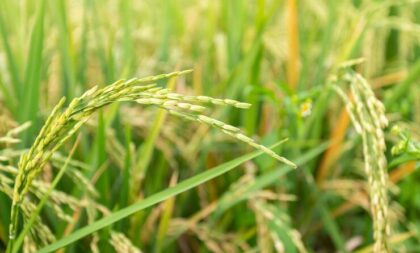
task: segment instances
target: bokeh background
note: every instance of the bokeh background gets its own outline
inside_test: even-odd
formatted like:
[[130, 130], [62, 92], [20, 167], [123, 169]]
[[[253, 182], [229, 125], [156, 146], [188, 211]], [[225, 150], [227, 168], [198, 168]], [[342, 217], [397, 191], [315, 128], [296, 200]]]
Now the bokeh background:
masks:
[[[254, 105], [248, 110], [213, 107], [211, 115], [240, 128], [263, 144], [270, 145], [284, 138], [290, 139], [275, 151], [300, 165], [296, 171], [285, 171], [283, 166], [268, 156], [262, 156], [221, 177], [144, 211], [115, 225], [113, 229], [124, 233], [133, 244], [145, 252], [274, 252], [283, 250], [287, 252], [368, 252], [373, 240], [366, 179], [364, 175], [361, 139], [354, 130], [341, 99], [328, 86], [342, 64], [353, 59], [358, 59], [352, 68], [367, 79], [376, 95], [385, 105], [390, 127], [386, 131], [387, 156], [390, 179], [390, 210], [393, 223], [392, 243], [396, 252], [419, 252], [420, 200], [419, 155], [407, 147], [418, 145], [420, 133], [420, 3], [413, 0], [349, 0], [343, 1], [279, 0], [177, 0], [53, 0], [22, 1], [2, 0], [0, 6], [0, 135], [30, 120], [32, 125], [20, 134], [21, 143], [2, 146], [2, 152], [18, 152], [30, 147], [44, 121], [61, 97], [74, 98], [94, 85], [105, 86], [121, 78], [141, 77], [191, 68], [194, 73], [159, 84], [168, 86], [179, 93], [237, 99]], [[113, 211], [128, 205], [135, 199], [144, 197], [252, 150], [233, 139], [208, 127], [174, 118], [153, 107], [141, 107], [129, 103], [113, 105], [96, 114], [82, 130], [72, 169], [78, 170], [95, 185], [99, 195], [91, 199]], [[67, 248], [65, 252], [93, 251], [96, 245], [101, 252], [114, 252], [109, 243], [110, 234], [102, 232], [93, 237], [88, 237]], [[0, 193], [0, 248], [6, 246], [10, 207], [9, 199]], [[67, 223], [54, 216], [52, 210], [46, 209], [41, 216], [59, 239], [69, 233]], [[67, 178], [56, 188], [80, 199], [87, 193]], [[92, 217], [82, 210], [76, 217], [71, 210], [66, 210], [76, 220], [75, 227], [88, 223]], [[141, 175], [137, 185], [128, 184], [126, 170]], [[74, 139], [58, 152], [65, 157], [70, 151]], [[50, 168], [41, 176], [46, 181], [51, 180], [54, 170]], [[396, 124], [404, 134], [397, 135], [389, 131]], [[399, 152], [390, 153], [393, 146], [398, 146]], [[52, 162], [48, 167], [60, 166]]]

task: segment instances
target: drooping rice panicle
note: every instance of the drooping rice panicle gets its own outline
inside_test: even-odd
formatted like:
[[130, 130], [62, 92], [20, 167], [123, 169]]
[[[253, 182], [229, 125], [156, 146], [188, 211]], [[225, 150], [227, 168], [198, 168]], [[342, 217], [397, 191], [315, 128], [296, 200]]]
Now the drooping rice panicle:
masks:
[[61, 99], [50, 115], [47, 120], [29, 151], [21, 156], [18, 167], [18, 173], [16, 177], [14, 188], [9, 236], [12, 241], [15, 237], [18, 218], [18, 210], [24, 196], [28, 191], [33, 181], [41, 171], [44, 166], [52, 156], [90, 117], [95, 111], [111, 103], [126, 101], [135, 101], [140, 104], [145, 105], [155, 105], [168, 110], [174, 114], [181, 114], [185, 112], [191, 112], [190, 119], [200, 122], [215, 126], [224, 132], [248, 144], [293, 167], [296, 166], [286, 159], [279, 156], [269, 149], [257, 143], [252, 139], [239, 132], [239, 129], [208, 117], [200, 114], [205, 108], [201, 105], [194, 103], [210, 103], [218, 105], [227, 105], [242, 108], [246, 108], [250, 105], [248, 104], [228, 99], [215, 99], [203, 96], [199, 97], [185, 96], [175, 93], [171, 93], [166, 89], [156, 87], [153, 83], [161, 79], [173, 77], [191, 72], [189, 71], [181, 71], [167, 74], [139, 79], [121, 80], [103, 88], [99, 88], [95, 87], [89, 90], [79, 97], [74, 99], [69, 103], [68, 107], [64, 109], [65, 98]]
[[373, 220], [373, 230], [375, 242], [374, 245], [374, 252], [390, 252], [389, 242], [388, 242], [391, 232], [388, 215], [389, 204], [388, 197], [388, 182], [387, 163], [385, 153], [386, 149], [383, 129], [388, 125], [388, 121], [385, 115], [385, 109], [383, 105], [375, 96], [371, 88], [365, 79], [359, 74], [352, 72], [344, 74], [344, 78], [349, 84], [353, 101], [348, 98], [339, 86], [334, 86], [334, 89], [346, 103], [346, 107], [357, 132], [361, 135], [363, 144], [364, 168], [368, 181], [371, 213]]

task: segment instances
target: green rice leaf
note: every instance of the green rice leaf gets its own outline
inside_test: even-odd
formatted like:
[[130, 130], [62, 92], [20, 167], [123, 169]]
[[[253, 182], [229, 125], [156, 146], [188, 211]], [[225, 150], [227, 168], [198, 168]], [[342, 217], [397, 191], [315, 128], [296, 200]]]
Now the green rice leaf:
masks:
[[101, 219], [92, 224], [79, 229], [68, 236], [50, 245], [39, 250], [38, 253], [43, 253], [52, 252], [76, 241], [90, 234], [106, 227], [139, 211], [161, 202], [173, 196], [177, 195], [195, 187], [221, 175], [235, 168], [243, 163], [256, 157], [262, 154], [262, 151], [255, 151], [225, 163], [185, 180], [173, 187], [164, 190], [134, 204], [113, 213], [111, 215]]

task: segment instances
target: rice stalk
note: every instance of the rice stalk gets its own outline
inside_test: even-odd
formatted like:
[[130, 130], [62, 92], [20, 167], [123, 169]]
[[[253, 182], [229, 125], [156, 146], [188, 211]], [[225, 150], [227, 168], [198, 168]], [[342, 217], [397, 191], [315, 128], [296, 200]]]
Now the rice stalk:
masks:
[[371, 213], [373, 220], [373, 230], [375, 243], [373, 249], [375, 253], [384, 252], [390, 252], [388, 240], [391, 234], [388, 211], [389, 207], [388, 194], [388, 185], [387, 162], [385, 154], [386, 149], [383, 129], [388, 125], [388, 121], [385, 115], [385, 110], [384, 106], [375, 96], [371, 88], [365, 79], [359, 74], [353, 72], [349, 72], [344, 75], [344, 80], [349, 83], [352, 96], [355, 100], [350, 100], [341, 87], [333, 84], [333, 88], [344, 101], [354, 126], [357, 133], [361, 135], [363, 144], [364, 168], [368, 181]]
[[16, 177], [13, 193], [13, 199], [11, 215], [11, 223], [9, 229], [9, 235], [11, 246], [16, 235], [19, 208], [34, 179], [38, 176], [44, 166], [52, 156], [90, 117], [97, 110], [112, 103], [126, 101], [134, 101], [143, 105], [155, 105], [167, 110], [171, 113], [192, 120], [212, 125], [235, 138], [248, 144], [291, 166], [296, 167], [293, 163], [284, 158], [279, 156], [269, 149], [257, 143], [252, 139], [241, 133], [239, 129], [201, 114], [206, 108], [196, 103], [209, 103], [217, 105], [227, 105], [239, 108], [248, 108], [250, 104], [228, 99], [216, 99], [204, 96], [184, 96], [156, 86], [153, 82], [184, 74], [191, 71], [182, 71], [139, 79], [121, 80], [103, 88], [94, 87], [86, 92], [81, 96], [72, 100], [67, 108], [63, 110], [65, 99], [61, 99], [51, 113], [32, 146], [29, 150], [21, 156], [18, 166], [18, 173]]

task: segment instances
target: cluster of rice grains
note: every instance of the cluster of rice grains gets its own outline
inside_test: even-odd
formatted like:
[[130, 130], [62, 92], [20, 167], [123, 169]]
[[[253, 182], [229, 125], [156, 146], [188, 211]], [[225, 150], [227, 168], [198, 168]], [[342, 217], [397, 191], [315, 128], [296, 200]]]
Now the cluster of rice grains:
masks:
[[111, 236], [110, 243], [114, 248], [117, 253], [141, 253], [141, 251], [133, 245], [129, 239], [123, 234], [118, 232], [112, 231], [111, 232]]
[[346, 103], [346, 107], [348, 111], [357, 133], [361, 135], [363, 144], [363, 150], [365, 171], [368, 181], [370, 201], [370, 207], [373, 219], [373, 227], [375, 243], [374, 244], [374, 252], [389, 252], [390, 249], [387, 241], [390, 235], [390, 226], [388, 218], [388, 203], [387, 188], [388, 184], [387, 163], [385, 153], [386, 148], [383, 129], [388, 125], [388, 121], [385, 115], [385, 110], [384, 106], [375, 96], [371, 88], [367, 82], [360, 74], [350, 71], [344, 74], [342, 80], [349, 84], [351, 95], [347, 96], [343, 90], [338, 85], [333, 85], [334, 89]]
[[25, 195], [29, 190], [33, 181], [41, 171], [44, 166], [53, 155], [90, 117], [98, 109], [115, 102], [134, 101], [143, 105], [154, 105], [167, 110], [172, 114], [193, 121], [205, 123], [214, 126], [227, 134], [256, 148], [289, 165], [296, 167], [293, 163], [284, 158], [279, 156], [269, 149], [256, 143], [253, 139], [246, 136], [237, 128], [200, 114], [206, 109], [202, 104], [228, 105], [240, 108], [247, 108], [251, 105], [228, 99], [216, 99], [204, 96], [184, 96], [156, 86], [156, 81], [182, 75], [191, 71], [181, 71], [139, 79], [121, 80], [103, 88], [94, 87], [79, 97], [72, 100], [66, 109], [63, 109], [65, 101], [64, 97], [54, 108], [29, 151], [22, 155], [18, 165], [18, 169], [13, 192], [13, 199], [9, 236], [12, 241], [16, 235], [19, 208], [23, 208], [22, 204]]

